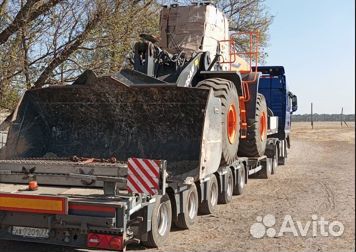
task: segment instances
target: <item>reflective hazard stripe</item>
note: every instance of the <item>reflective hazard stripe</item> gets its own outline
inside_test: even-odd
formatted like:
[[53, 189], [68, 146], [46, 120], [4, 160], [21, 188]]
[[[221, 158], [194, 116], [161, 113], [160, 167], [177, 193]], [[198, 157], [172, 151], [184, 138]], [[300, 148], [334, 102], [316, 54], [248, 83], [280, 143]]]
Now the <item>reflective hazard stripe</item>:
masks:
[[141, 193], [149, 195], [153, 195], [157, 193], [159, 188], [159, 176], [160, 160], [154, 160], [135, 158], [128, 158], [128, 171], [127, 188], [129, 192], [136, 193]]

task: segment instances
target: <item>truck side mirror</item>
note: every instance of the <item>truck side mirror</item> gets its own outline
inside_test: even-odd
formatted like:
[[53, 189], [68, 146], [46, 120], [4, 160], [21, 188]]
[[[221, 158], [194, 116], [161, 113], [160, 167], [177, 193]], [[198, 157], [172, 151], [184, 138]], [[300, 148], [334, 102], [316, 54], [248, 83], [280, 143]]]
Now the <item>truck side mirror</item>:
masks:
[[298, 111], [297, 110], [298, 107], [297, 102], [297, 96], [296, 95], [292, 95], [291, 100], [292, 98], [292, 112]]

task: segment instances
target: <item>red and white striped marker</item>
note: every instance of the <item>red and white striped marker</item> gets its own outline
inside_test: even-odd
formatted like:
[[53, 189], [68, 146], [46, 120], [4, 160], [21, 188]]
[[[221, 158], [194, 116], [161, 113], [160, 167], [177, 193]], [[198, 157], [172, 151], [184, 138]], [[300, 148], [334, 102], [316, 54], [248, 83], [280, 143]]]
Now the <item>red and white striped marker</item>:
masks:
[[128, 172], [127, 187], [129, 192], [136, 193], [141, 193], [149, 195], [153, 195], [158, 193], [159, 187], [159, 169], [162, 161], [156, 160], [145, 159], [135, 158], [128, 158]]

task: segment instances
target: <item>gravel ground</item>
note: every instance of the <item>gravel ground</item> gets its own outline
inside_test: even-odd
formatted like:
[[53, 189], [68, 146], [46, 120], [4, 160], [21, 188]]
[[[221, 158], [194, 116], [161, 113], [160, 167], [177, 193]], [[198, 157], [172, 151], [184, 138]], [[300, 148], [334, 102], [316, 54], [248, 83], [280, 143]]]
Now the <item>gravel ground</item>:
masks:
[[[355, 131], [354, 124], [350, 124], [350, 128], [342, 127], [337, 123], [315, 123], [313, 131], [307, 123], [295, 123], [291, 140], [292, 147], [289, 153], [287, 165], [279, 167], [277, 173], [267, 180], [250, 179], [243, 195], [234, 197], [233, 201], [227, 205], [219, 205], [216, 213], [212, 215], [199, 216], [196, 224], [189, 230], [171, 232], [167, 245], [159, 249], [151, 249], [147, 251], [273, 251], [355, 251]], [[291, 215], [292, 222], [296, 227], [297, 236], [286, 232], [281, 236], [273, 237], [266, 235], [261, 238], [254, 238], [250, 233], [251, 227], [261, 227], [261, 223], [251, 226], [267, 214], [275, 216], [275, 224], [266, 233], [273, 236], [273, 229], [278, 234], [287, 215]], [[73, 251], [67, 248], [34, 244], [0, 241], [0, 251], [4, 252], [17, 251]], [[330, 223], [341, 222], [345, 231], [339, 236], [332, 236], [330, 231], [326, 237], [321, 234], [320, 226], [316, 227], [314, 235], [311, 227], [323, 218]], [[298, 221], [304, 229], [307, 222], [312, 223], [305, 236], [301, 236], [298, 230]], [[269, 225], [273, 224], [272, 216], [268, 216], [263, 220]], [[132, 251], [141, 251], [145, 248], [135, 246], [127, 248]], [[334, 232], [340, 231], [335, 227]]]

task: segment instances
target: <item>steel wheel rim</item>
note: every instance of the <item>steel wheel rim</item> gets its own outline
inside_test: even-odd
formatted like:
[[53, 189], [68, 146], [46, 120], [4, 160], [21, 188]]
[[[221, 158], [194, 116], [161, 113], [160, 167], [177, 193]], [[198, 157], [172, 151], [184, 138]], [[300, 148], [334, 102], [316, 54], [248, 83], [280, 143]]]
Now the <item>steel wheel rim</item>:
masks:
[[195, 193], [191, 192], [190, 193], [188, 197], [188, 215], [190, 219], [194, 219], [196, 215], [197, 211], [196, 197]]
[[267, 119], [265, 111], [264, 113], [263, 111], [260, 117], [260, 127], [259, 129], [260, 133], [260, 137], [262, 141], [266, 138], [267, 132]]
[[269, 174], [271, 174], [272, 170], [272, 163], [271, 162], [267, 162], [267, 169]]
[[230, 197], [232, 196], [233, 192], [233, 180], [231, 175], [230, 175], [228, 180], [227, 187], [227, 196]]
[[239, 168], [241, 169], [240, 178], [239, 185], [240, 183], [240, 188], [243, 188], [244, 186], [244, 176], [245, 178], [244, 172], [244, 168]]
[[232, 103], [229, 107], [229, 109], [227, 115], [227, 131], [228, 139], [230, 143], [231, 144], [235, 143], [236, 139], [237, 131], [237, 114], [235, 106]]
[[167, 205], [163, 203], [159, 206], [157, 219], [158, 227], [158, 231], [159, 235], [164, 236], [168, 228], [168, 218], [169, 220], [168, 213], [168, 209]]
[[211, 206], [213, 206], [217, 205], [218, 197], [218, 191], [216, 183], [213, 183], [211, 187], [211, 197], [210, 202], [211, 200]]

